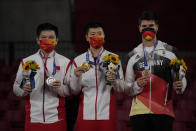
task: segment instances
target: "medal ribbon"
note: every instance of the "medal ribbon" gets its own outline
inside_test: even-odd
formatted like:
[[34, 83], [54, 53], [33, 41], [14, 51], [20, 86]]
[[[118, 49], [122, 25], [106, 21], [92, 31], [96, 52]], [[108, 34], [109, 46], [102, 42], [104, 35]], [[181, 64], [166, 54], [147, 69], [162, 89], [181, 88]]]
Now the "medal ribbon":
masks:
[[[149, 69], [148, 65], [149, 67], [148, 62], [146, 55], [146, 53], [145, 48], [143, 43], [143, 47], [144, 59], [144, 67], [145, 69]], [[149, 63], [152, 61], [154, 54], [155, 49], [158, 43], [158, 41], [156, 41], [156, 44], [155, 42], [154, 47], [149, 60]]]
[[[46, 60], [43, 56], [41, 52], [42, 51], [39, 52], [41, 59], [42, 57], [42, 59], [44, 63], [44, 72], [45, 72], [48, 77], [49, 75], [49, 74], [48, 70], [46, 66]], [[52, 75], [54, 76], [56, 73], [56, 66], [55, 55], [55, 51], [53, 57], [54, 57], [53, 64], [53, 70]]]
[[[144, 47], [144, 43], [143, 45], [144, 59], [144, 66], [145, 70], [148, 70], [149, 69], [148, 65], [149, 67], [148, 62], [146, 56], [146, 52]], [[149, 84], [150, 82], [150, 87], [149, 91], [150, 89], [149, 94], [149, 100], [150, 98], [149, 103], [149, 108], [151, 112], [151, 84], [152, 80], [151, 77], [149, 78], [150, 80]], [[149, 64], [151, 62], [154, 56], [154, 52], [156, 47], [158, 43], [158, 41], [156, 41], [156, 44], [155, 42], [154, 47], [149, 60]], [[151, 70], [151, 69], [150, 68], [150, 70]]]
[[104, 52], [104, 48], [103, 51], [99, 54], [97, 58], [97, 62], [96, 63], [91, 61], [90, 62], [89, 55], [89, 51], [87, 51], [86, 56], [86, 62], [90, 64], [91, 65], [98, 65], [100, 61], [100, 58], [103, 52]]

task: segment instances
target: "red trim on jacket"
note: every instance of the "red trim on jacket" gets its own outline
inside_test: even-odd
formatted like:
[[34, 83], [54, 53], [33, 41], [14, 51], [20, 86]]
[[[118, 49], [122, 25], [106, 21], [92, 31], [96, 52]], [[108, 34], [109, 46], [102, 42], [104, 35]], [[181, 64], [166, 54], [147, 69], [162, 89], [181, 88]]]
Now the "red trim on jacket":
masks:
[[115, 95], [113, 87], [110, 92], [110, 98], [109, 111], [109, 120], [117, 120], [117, 113], [116, 106], [116, 102]]
[[83, 120], [83, 115], [84, 101], [84, 96], [83, 92], [81, 92], [79, 100], [79, 104], [78, 115], [77, 120]]
[[31, 122], [31, 116], [30, 118], [31, 110], [30, 97], [28, 94], [27, 100], [25, 105], [26, 115], [26, 120], [27, 122]]
[[67, 74], [68, 70], [71, 65], [71, 61], [70, 61], [66, 69], [65, 76]]
[[22, 67], [24, 65], [23, 58], [21, 61]]
[[58, 119], [61, 120], [66, 120], [66, 115], [65, 102], [65, 98], [63, 97], [58, 96], [59, 100], [59, 103], [57, 108], [58, 114]]
[[73, 60], [73, 64], [77, 69], [77, 65], [75, 61], [76, 60]]

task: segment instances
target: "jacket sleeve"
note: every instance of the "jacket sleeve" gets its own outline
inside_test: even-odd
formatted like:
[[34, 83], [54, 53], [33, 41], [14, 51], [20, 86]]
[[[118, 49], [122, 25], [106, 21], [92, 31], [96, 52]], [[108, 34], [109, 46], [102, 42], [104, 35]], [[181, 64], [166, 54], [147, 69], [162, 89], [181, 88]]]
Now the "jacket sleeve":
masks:
[[135, 81], [135, 76], [133, 68], [134, 61], [133, 63], [133, 61], [130, 57], [126, 70], [125, 79], [125, 92], [127, 95], [134, 96], [142, 92], [143, 88], [142, 88], [137, 85], [137, 81]]
[[119, 67], [118, 75], [116, 76], [118, 76], [116, 81], [113, 83], [112, 84], [113, 87], [115, 91], [120, 92], [124, 92], [124, 78], [122, 66], [121, 61], [120, 62], [120, 69]]
[[16, 96], [25, 96], [24, 91], [20, 86], [23, 79], [22, 72], [22, 64], [20, 64], [18, 70], [15, 81], [13, 87], [13, 91]]
[[73, 93], [75, 95], [79, 94], [81, 90], [81, 86], [82, 88], [81, 83], [81, 77], [77, 77], [74, 72], [74, 71], [77, 67], [77, 65], [74, 59], [72, 66], [70, 78], [70, 83], [71, 93]]

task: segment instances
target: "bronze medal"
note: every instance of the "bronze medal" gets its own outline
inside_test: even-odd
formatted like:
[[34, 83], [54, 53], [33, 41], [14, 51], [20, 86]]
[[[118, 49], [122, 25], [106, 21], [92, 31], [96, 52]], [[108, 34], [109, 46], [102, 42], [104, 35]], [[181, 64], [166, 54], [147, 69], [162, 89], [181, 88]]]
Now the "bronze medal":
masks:
[[151, 74], [150, 70], [146, 69], [142, 71], [142, 76], [149, 77], [151, 76]]

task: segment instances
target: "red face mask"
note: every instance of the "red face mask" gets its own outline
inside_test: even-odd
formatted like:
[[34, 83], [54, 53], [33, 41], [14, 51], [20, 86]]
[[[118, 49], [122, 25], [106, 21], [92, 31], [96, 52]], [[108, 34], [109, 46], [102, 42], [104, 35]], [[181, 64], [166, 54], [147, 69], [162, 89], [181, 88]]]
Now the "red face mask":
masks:
[[46, 39], [42, 39], [44, 40], [40, 40], [40, 48], [46, 52], [48, 52], [48, 53], [54, 50], [55, 46], [56, 40]]
[[146, 28], [142, 30], [142, 37], [148, 41], [152, 40], [155, 36], [156, 32], [155, 31], [153, 28]]
[[90, 42], [89, 42], [92, 47], [95, 48], [101, 48], [99, 47], [103, 46], [104, 42], [104, 36], [93, 36], [91, 37], [90, 38]]

